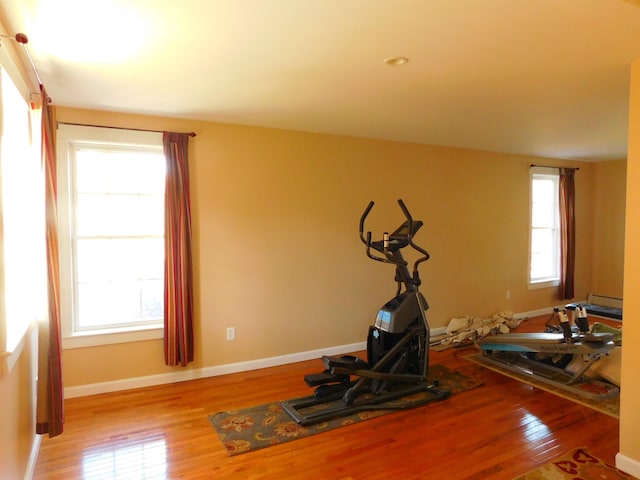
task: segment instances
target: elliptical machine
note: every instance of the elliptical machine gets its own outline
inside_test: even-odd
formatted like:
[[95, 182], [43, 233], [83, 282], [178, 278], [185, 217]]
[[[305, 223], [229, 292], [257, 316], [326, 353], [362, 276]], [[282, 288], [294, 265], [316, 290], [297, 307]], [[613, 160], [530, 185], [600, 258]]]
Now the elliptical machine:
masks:
[[[427, 301], [419, 291], [420, 284], [419, 265], [429, 259], [429, 253], [414, 242], [413, 238], [424, 222], [414, 220], [402, 200], [397, 201], [406, 219], [392, 234], [384, 233], [382, 240], [372, 241], [370, 231], [364, 236], [364, 224], [374, 204], [371, 200], [361, 217], [359, 232], [361, 241], [365, 244], [367, 256], [373, 260], [395, 266], [396, 295], [379, 309], [374, 325], [369, 326], [367, 341], [367, 361], [354, 356], [322, 356], [325, 369], [322, 373], [306, 375], [305, 380], [308, 386], [315, 387], [314, 396], [282, 402], [281, 406], [298, 424], [306, 425], [347, 415], [358, 411], [387, 408], [399, 409], [406, 408], [400, 405], [382, 407], [383, 403], [421, 392], [429, 392], [420, 401], [410, 403], [412, 407], [448, 397], [450, 392], [438, 388], [437, 382], [427, 384], [428, 365], [429, 327], [426, 315]], [[411, 274], [400, 250], [409, 246], [420, 253], [421, 257], [416, 260]]]

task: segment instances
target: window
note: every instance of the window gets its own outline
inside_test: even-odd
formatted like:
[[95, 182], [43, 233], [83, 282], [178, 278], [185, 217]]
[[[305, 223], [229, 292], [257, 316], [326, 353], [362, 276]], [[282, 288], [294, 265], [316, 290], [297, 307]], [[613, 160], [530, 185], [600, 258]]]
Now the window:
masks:
[[559, 214], [559, 176], [556, 169], [537, 167], [531, 167], [531, 209], [529, 286], [531, 288], [540, 288], [558, 285], [560, 276], [560, 237]]
[[47, 306], [46, 267], [46, 247], [44, 197], [44, 174], [40, 163], [39, 120], [39, 111], [31, 111], [17, 85], [4, 67], [4, 58], [0, 70], [0, 127], [1, 133], [0, 146], [0, 373], [10, 371], [21, 351], [25, 334], [35, 321], [46, 319]]
[[64, 125], [58, 125], [58, 168], [61, 276], [61, 301], [63, 344], [65, 348], [161, 337], [163, 323], [165, 158], [162, 149], [162, 137], [159, 133]]

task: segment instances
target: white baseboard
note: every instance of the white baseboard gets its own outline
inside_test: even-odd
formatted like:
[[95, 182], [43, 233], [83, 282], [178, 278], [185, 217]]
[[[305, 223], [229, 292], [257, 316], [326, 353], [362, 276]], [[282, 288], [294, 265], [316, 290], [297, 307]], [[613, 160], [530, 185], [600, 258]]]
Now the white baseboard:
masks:
[[618, 452], [615, 458], [615, 464], [617, 468], [637, 478], [640, 478], [640, 461], [630, 458]]
[[182, 371], [97, 383], [69, 387], [65, 387], [64, 392], [65, 398], [72, 398], [131, 389], [185, 381], [270, 367], [314, 359], [318, 359], [323, 355], [339, 355], [366, 349], [366, 342], [359, 342], [340, 346], [254, 360], [197, 369], [190, 369]]
[[24, 478], [26, 480], [31, 480], [35, 472], [42, 436], [37, 433], [34, 437], [27, 467]]

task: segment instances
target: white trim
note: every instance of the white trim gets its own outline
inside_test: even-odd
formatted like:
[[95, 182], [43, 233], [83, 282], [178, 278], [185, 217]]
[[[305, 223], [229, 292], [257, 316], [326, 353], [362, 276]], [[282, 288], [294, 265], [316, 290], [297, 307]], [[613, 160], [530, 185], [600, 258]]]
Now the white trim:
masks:
[[35, 472], [38, 457], [42, 438], [42, 435], [36, 434], [33, 441], [26, 472], [24, 478], [26, 480], [31, 480]]
[[618, 452], [615, 457], [615, 466], [626, 473], [632, 475], [637, 478], [640, 478], [640, 461], [631, 458], [624, 455], [620, 452]]
[[222, 365], [140, 377], [69, 387], [65, 387], [64, 392], [65, 398], [72, 398], [131, 389], [185, 381], [222, 375], [282, 365], [319, 358], [323, 355], [338, 355], [362, 350], [366, 348], [366, 342], [360, 342], [340, 346], [259, 359]]
[[31, 322], [12, 351], [8, 352], [2, 351], [0, 353], [0, 378], [9, 374], [20, 357], [24, 347], [26, 338], [31, 334], [31, 331], [35, 322]]
[[560, 281], [559, 279], [555, 279], [553, 280], [539, 281], [533, 282], [529, 282], [528, 287], [529, 290], [541, 289], [546, 288], [551, 288], [556, 287], [560, 285]]
[[77, 333], [72, 336], [68, 337], [62, 339], [62, 345], [64, 350], [69, 349], [82, 348], [92, 346], [139, 341], [156, 339], [160, 339], [164, 337], [164, 327], [153, 326], [149, 328], [137, 327], [135, 329], [124, 329], [118, 332], [116, 329], [102, 332]]

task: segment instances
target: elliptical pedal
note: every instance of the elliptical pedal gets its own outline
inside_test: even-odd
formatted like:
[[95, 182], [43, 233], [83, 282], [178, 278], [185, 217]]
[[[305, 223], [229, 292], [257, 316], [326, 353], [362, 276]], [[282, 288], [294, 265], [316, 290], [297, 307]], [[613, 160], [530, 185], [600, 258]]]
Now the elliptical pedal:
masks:
[[346, 368], [354, 370], [361, 369], [369, 369], [369, 363], [355, 356], [350, 355], [336, 356], [326, 356], [326, 355], [321, 357], [326, 369], [330, 370], [335, 367]]
[[309, 387], [313, 387], [326, 384], [333, 383], [342, 383], [349, 380], [349, 375], [341, 374], [334, 374], [327, 370], [326, 370], [321, 373], [317, 374], [309, 374], [304, 376], [304, 380]]

